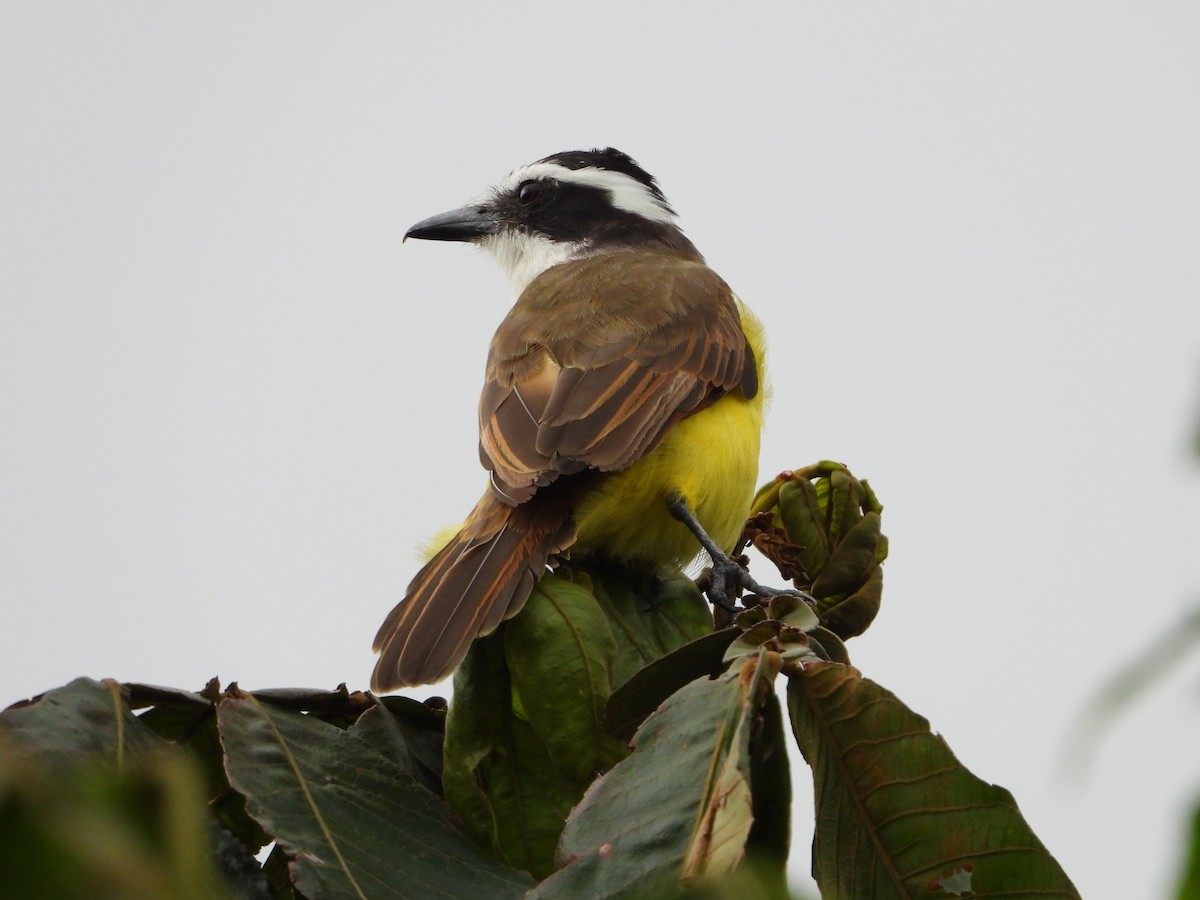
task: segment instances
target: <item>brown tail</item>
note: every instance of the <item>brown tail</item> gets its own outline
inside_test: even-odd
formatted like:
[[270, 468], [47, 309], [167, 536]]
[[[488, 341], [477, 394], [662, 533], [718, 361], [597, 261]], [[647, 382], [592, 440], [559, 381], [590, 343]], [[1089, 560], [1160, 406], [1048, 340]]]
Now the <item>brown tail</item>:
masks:
[[542, 496], [516, 507], [507, 506], [489, 493], [481, 499], [457, 535], [425, 565], [410, 584], [405, 598], [391, 611], [375, 638], [374, 649], [380, 653], [372, 678], [372, 690], [379, 692], [438, 681], [451, 673], [463, 659], [472, 640], [493, 631], [504, 620], [518, 613], [543, 573], [551, 555], [566, 549], [576, 538], [568, 506], [555, 498]]

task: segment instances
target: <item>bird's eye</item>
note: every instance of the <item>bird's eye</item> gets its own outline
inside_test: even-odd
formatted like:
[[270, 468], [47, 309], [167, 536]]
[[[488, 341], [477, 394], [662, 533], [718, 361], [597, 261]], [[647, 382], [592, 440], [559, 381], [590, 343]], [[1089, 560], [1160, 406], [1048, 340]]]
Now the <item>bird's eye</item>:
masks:
[[521, 204], [525, 206], [529, 206], [536, 202], [542, 193], [542, 184], [537, 181], [528, 181], [519, 186], [518, 192], [518, 199]]

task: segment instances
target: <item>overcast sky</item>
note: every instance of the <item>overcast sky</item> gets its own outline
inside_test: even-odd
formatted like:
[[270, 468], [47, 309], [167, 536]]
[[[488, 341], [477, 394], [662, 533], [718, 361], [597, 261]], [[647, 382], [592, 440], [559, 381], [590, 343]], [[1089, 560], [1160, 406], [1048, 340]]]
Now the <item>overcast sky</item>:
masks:
[[[476, 456], [474, 411], [487, 343], [510, 298], [500, 270], [469, 247], [399, 242], [409, 224], [464, 202], [517, 166], [559, 150], [614, 144], [656, 174], [693, 241], [768, 325], [775, 396], [762, 456], [762, 476], [825, 458], [842, 460], [877, 488], [892, 549], [881, 616], [849, 649], [856, 665], [925, 716], [978, 776], [1005, 785], [1086, 897], [1162, 896], [1175, 874], [1185, 813], [1200, 791], [1200, 666], [1195, 659], [1107, 733], [1081, 788], [1062, 783], [1065, 733], [1104, 677], [1200, 601], [1200, 470], [1185, 452], [1200, 397], [1200, 7], [1190, 3], [804, 4], [305, 5], [7, 4], [0, 17], [0, 705], [86, 675], [198, 688], [214, 673], [248, 687], [368, 685], [373, 633], [416, 569], [414, 545], [469, 510], [485, 484]], [[793, 870], [803, 885], [811, 790], [800, 785]]]

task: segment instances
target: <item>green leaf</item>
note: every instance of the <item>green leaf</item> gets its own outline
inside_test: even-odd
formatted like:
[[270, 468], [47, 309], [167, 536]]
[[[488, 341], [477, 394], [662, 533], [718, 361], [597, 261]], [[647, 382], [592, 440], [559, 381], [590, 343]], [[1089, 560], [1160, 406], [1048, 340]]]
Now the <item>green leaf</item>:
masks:
[[780, 487], [778, 513], [782, 524], [789, 538], [801, 547], [800, 559], [810, 577], [816, 578], [822, 569], [829, 555], [830, 547], [825, 525], [826, 517], [812, 483], [805, 478], [800, 478], [794, 481], [787, 481]]
[[8, 741], [10, 745], [37, 754], [46, 767], [63, 769], [101, 765], [121, 774], [147, 755], [168, 746], [131, 712], [120, 684], [109, 679], [102, 683], [88, 678], [77, 678], [67, 685], [0, 712], [0, 738]]
[[362, 739], [394, 762], [426, 788], [439, 796], [443, 793], [442, 780], [443, 750], [446, 712], [405, 696], [395, 695], [377, 699], [377, 705], [363, 713], [348, 730]]
[[446, 800], [463, 818], [467, 832], [496, 858], [541, 877], [553, 870], [554, 850], [568, 813], [582, 795], [587, 784], [566, 777], [555, 768], [547, 750], [530, 725], [513, 710], [511, 684], [504, 652], [503, 632], [509, 623], [505, 623], [498, 632], [475, 641], [454, 677], [454, 700], [447, 714], [443, 779]]
[[284, 711], [244, 694], [227, 698], [218, 705], [218, 721], [231, 784], [246, 797], [248, 810], [291, 856], [291, 872], [297, 891], [312, 899], [378, 897], [410, 898], [478, 896], [519, 897], [530, 880], [487, 857], [454, 826], [451, 811], [403, 770], [357, 736], [312, 716]]
[[789, 676], [788, 702], [793, 731], [804, 756], [813, 770], [816, 804], [813, 873], [825, 897], [903, 898], [970, 889], [974, 896], [1079, 897], [1073, 885], [1023, 819], [1010, 793], [980, 780], [959, 763], [941, 737], [931, 734], [928, 722], [908, 709], [892, 694], [864, 678], [855, 669], [833, 663], [813, 663]]
[[665, 577], [653, 577], [623, 569], [611, 563], [579, 564], [572, 569], [572, 578], [590, 590], [603, 610], [615, 639], [617, 651], [613, 666], [612, 683], [614, 687], [620, 686], [643, 667], [681, 646], [714, 631], [711, 610], [693, 581], [681, 572]]
[[783, 718], [778, 698], [772, 693], [764, 702], [760, 715], [760, 724], [751, 758], [751, 783], [753, 788], [752, 825], [747, 841], [747, 853], [760, 879], [773, 880], [774, 893], [786, 895], [786, 865], [790, 848], [790, 833], [792, 813], [791, 780]]
[[[117, 775], [115, 764], [95, 764], [105, 756], [85, 748], [73, 765], [63, 765], [63, 753], [33, 753], [7, 736], [0, 736], [0, 896], [49, 900], [101, 897], [113, 900], [211, 900], [228, 896], [213, 866], [212, 841], [215, 835], [201, 795], [199, 775], [188, 756], [166, 748], [125, 756], [124, 774]], [[101, 687], [93, 682], [64, 689], [73, 702]], [[73, 709], [58, 708], [77, 726], [78, 705]], [[251, 883], [243, 879], [242, 886], [249, 891]]]
[[881, 538], [879, 513], [868, 511], [844, 536], [837, 544], [811, 588], [813, 594], [821, 598], [844, 594], [855, 589], [864, 582], [876, 565], [876, 551]]
[[836, 546], [862, 518], [862, 502], [864, 493], [858, 481], [843, 466], [831, 471], [829, 475], [829, 498], [827, 510], [827, 527], [831, 543]]
[[1191, 830], [1187, 838], [1187, 844], [1185, 851], [1184, 869], [1179, 883], [1176, 895], [1177, 900], [1200, 900], [1200, 802], [1194, 808]]
[[612, 691], [611, 676], [617, 647], [603, 611], [589, 590], [564, 579], [546, 575], [535, 588], [524, 610], [503, 628], [505, 658], [520, 705], [534, 732], [545, 746], [556, 769], [570, 779], [581, 782], [580, 793], [597, 772], [609, 768], [626, 755], [625, 744], [610, 737], [605, 728], [604, 709]]
[[220, 825], [241, 842], [249, 853], [255, 853], [272, 840], [246, 811], [244, 797], [230, 787], [224, 764], [224, 752], [218, 735], [215, 706], [212, 702], [202, 698], [202, 705], [196, 704], [181, 691], [180, 696], [159, 695], [160, 704], [139, 715], [138, 720], [160, 736], [190, 751], [199, 764], [202, 775], [205, 800]]
[[871, 624], [879, 611], [881, 604], [883, 581], [883, 568], [877, 565], [871, 572], [865, 583], [853, 594], [843, 599], [821, 598], [818, 603], [822, 610], [821, 615], [826, 628], [843, 640], [847, 640], [864, 632]]
[[[797, 558], [811, 584], [806, 585], [817, 601], [816, 607], [824, 626], [844, 640], [862, 633], [872, 622], [879, 611], [882, 594], [882, 572], [879, 566], [888, 554], [888, 540], [880, 532], [882, 506], [866, 481], [857, 481], [844, 466], [834, 463], [822, 463], [779, 476], [785, 480], [777, 492], [777, 525], [783, 526], [783, 532], [760, 529], [753, 539], [780, 566], [790, 572], [797, 571]], [[768, 499], [770, 492], [759, 494]]]
[[850, 658], [843, 642], [836, 634], [823, 627], [819, 627], [809, 632], [809, 638], [816, 652], [821, 658], [846, 665], [850, 665]]
[[612, 694], [606, 707], [606, 719], [609, 731], [625, 740], [630, 739], [649, 715], [669, 697], [686, 684], [698, 678], [716, 675], [724, 668], [723, 654], [732, 641], [741, 635], [739, 628], [731, 627], [704, 636], [685, 644], [640, 670]]
[[723, 658], [726, 662], [742, 656], [757, 655], [763, 644], [778, 637], [783, 629], [782, 623], [772, 619], [767, 619], [752, 626], [739, 636], [729, 645], [724, 654]]
[[682, 880], [723, 875], [742, 861], [753, 823], [751, 779], [752, 762], [751, 735], [757, 730], [762, 707], [771, 695], [771, 679], [779, 659], [764, 651], [717, 679], [695, 679], [673, 695], [647, 719], [634, 737], [634, 753], [593, 785], [568, 820], [558, 852], [566, 866], [532, 891], [529, 898], [603, 898], [662, 895], [675, 889]]
[[769, 618], [777, 620], [789, 627], [806, 632], [820, 626], [820, 619], [809, 603], [797, 596], [789, 594], [777, 594], [771, 598], [768, 604], [768, 610]]

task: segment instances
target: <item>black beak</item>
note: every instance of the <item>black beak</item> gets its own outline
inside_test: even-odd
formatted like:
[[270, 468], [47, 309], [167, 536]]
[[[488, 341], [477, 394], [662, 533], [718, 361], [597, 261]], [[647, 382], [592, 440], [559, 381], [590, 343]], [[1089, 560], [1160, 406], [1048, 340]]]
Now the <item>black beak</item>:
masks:
[[472, 242], [499, 231], [499, 222], [496, 215], [484, 206], [472, 205], [429, 217], [417, 223], [406, 232], [404, 240], [410, 238], [431, 240]]

